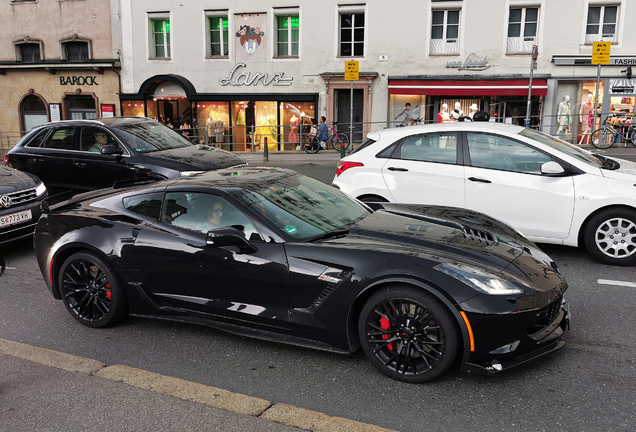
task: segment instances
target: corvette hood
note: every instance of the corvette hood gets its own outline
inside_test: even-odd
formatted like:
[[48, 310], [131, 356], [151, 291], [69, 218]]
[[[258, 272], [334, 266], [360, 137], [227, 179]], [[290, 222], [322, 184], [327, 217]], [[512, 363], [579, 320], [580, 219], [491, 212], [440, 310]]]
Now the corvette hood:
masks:
[[349, 241], [354, 241], [355, 236], [373, 238], [377, 241], [389, 243], [399, 243], [405, 248], [426, 248], [428, 252], [469, 262], [477, 262], [501, 270], [505, 269], [518, 258], [525, 254], [530, 256], [535, 249], [537, 256], [543, 255], [549, 260], [534, 244], [503, 223], [480, 213], [460, 208], [396, 204], [386, 204], [382, 208], [350, 227]]
[[247, 166], [246, 161], [241, 157], [228, 151], [205, 145], [194, 145], [174, 149], [142, 154], [141, 157], [146, 161], [151, 163], [157, 159], [164, 159], [162, 165], [166, 165], [164, 161], [174, 161], [173, 168], [179, 170], [214, 170], [239, 166]]

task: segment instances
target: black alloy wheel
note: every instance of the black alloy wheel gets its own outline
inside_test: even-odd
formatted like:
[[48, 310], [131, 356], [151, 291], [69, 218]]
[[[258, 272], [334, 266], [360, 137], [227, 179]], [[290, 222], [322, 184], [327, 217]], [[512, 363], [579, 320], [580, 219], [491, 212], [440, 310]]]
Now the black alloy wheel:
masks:
[[459, 334], [457, 327], [451, 315], [444, 305], [431, 295], [419, 289], [401, 286], [393, 286], [382, 290], [374, 294], [363, 307], [359, 320], [358, 331], [363, 351], [374, 366], [387, 376], [402, 381], [412, 383], [423, 383], [436, 378], [442, 374], [451, 366], [458, 352]]
[[636, 265], [636, 211], [629, 209], [609, 209], [600, 212], [590, 219], [586, 226], [584, 233], [584, 240], [586, 247], [593, 258], [603, 263], [613, 265], [627, 266]]
[[82, 252], [71, 255], [62, 265], [59, 275], [59, 285], [64, 304], [75, 319], [86, 326], [99, 328], [115, 324], [126, 317], [128, 310], [126, 297], [118, 283], [113, 269], [98, 257], [91, 253]]

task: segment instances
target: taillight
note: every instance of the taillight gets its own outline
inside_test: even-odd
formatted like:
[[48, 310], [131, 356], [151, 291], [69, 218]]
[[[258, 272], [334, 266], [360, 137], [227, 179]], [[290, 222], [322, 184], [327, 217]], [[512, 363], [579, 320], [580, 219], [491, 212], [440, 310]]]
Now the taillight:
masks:
[[7, 165], [8, 159], [8, 155], [9, 154], [5, 155], [4, 162], [5, 165]]
[[336, 177], [337, 177], [345, 171], [350, 168], [355, 167], [359, 167], [364, 166], [363, 163], [355, 162], [353, 162], [339, 161], [337, 165]]

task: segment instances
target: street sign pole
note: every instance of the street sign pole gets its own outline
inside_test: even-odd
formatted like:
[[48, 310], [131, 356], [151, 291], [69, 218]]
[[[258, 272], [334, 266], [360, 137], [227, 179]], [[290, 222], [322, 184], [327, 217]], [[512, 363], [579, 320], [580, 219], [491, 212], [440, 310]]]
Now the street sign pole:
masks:
[[[350, 86], [350, 112], [349, 135], [349, 144], [351, 149], [353, 150], [353, 94], [354, 96], [353, 88], [354, 90], [353, 82], [359, 79], [359, 61], [348, 61], [345, 65], [345, 80], [351, 81]], [[345, 157], [345, 147], [341, 144], [341, 157]]]
[[538, 56], [538, 48], [535, 44], [533, 47], [531, 63], [530, 73], [528, 94], [526, 114], [524, 125], [526, 127], [530, 127], [531, 109], [531, 100], [533, 77], [533, 72], [536, 67], [536, 63]]
[[592, 64], [598, 65], [597, 70], [597, 79], [595, 99], [594, 110], [594, 125], [593, 130], [596, 129], [596, 125], [597, 117], [600, 116], [598, 107], [599, 107], [600, 86], [601, 64], [609, 64], [610, 54], [611, 42], [594, 42], [593, 47], [592, 60]]

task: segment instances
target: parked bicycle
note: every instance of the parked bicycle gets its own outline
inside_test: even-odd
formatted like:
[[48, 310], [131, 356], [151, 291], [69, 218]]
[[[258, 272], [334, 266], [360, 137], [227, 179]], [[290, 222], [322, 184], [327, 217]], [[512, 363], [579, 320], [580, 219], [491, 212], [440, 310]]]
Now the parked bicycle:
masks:
[[631, 118], [629, 123], [623, 122], [613, 122], [606, 120], [600, 128], [591, 133], [591, 141], [594, 146], [600, 149], [605, 149], [610, 147], [617, 142], [617, 139], [620, 138], [626, 147], [628, 142], [636, 146], [636, 126], [631, 122]]
[[331, 142], [333, 149], [340, 150], [343, 145], [347, 150], [350, 144], [348, 135], [337, 131], [334, 125], [330, 129], [330, 134], [326, 141], [324, 146], [322, 146], [317, 132], [312, 127], [312, 132], [304, 137], [302, 146], [305, 152], [312, 154], [316, 153], [322, 149], [327, 149], [327, 143]]

